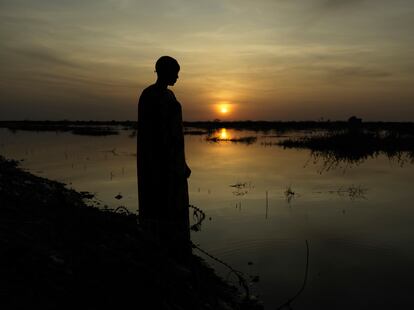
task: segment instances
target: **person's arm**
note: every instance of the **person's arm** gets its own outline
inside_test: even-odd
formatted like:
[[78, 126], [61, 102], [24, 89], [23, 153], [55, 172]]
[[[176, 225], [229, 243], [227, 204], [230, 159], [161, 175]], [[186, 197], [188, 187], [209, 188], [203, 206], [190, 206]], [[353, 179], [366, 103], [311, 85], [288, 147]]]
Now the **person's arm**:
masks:
[[189, 178], [191, 174], [191, 170], [185, 161], [185, 170], [186, 170], [185, 174], [186, 178]]
[[172, 172], [187, 178], [191, 175], [191, 170], [188, 166], [185, 160], [184, 139], [182, 123], [182, 116], [181, 107], [180, 103], [176, 99], [172, 92], [171, 92], [174, 102], [170, 105], [171, 109], [169, 126], [170, 138], [171, 136], [169, 151], [170, 149], [171, 168]]

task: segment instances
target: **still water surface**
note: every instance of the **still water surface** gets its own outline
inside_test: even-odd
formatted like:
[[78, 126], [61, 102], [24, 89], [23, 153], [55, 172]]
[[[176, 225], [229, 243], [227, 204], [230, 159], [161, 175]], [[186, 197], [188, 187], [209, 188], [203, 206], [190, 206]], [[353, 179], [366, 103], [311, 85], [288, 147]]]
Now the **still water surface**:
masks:
[[[221, 129], [215, 135], [224, 139], [254, 135], [258, 137], [257, 142], [249, 145], [227, 141], [207, 142], [204, 136], [185, 136], [187, 160], [192, 170], [189, 186], [191, 204], [203, 209], [207, 217], [200, 232], [192, 233], [193, 241], [212, 254], [229, 263], [235, 268], [254, 276], [259, 275], [260, 281], [251, 288], [265, 304], [265, 309], [275, 309], [298, 291], [303, 282], [306, 262], [306, 239], [309, 243], [309, 274], [305, 290], [292, 304], [293, 309], [370, 309], [412, 305], [414, 269], [414, 164], [408, 163], [402, 166], [386, 157], [371, 158], [357, 166], [342, 165], [327, 171], [323, 169], [323, 159], [312, 158], [308, 150], [288, 150], [271, 144], [282, 138], [274, 135]], [[94, 137], [73, 135], [69, 133], [33, 132], [12, 132], [0, 128], [0, 153], [8, 158], [23, 159], [22, 167], [35, 174], [63, 182], [77, 190], [95, 192], [102, 205], [114, 208], [123, 205], [133, 212], [137, 212], [136, 157], [136, 141], [132, 131], [123, 130], [119, 136]], [[207, 259], [224, 278], [228, 275], [228, 269]], [[286, 195], [288, 188], [293, 195]], [[115, 198], [120, 193], [123, 199]]]

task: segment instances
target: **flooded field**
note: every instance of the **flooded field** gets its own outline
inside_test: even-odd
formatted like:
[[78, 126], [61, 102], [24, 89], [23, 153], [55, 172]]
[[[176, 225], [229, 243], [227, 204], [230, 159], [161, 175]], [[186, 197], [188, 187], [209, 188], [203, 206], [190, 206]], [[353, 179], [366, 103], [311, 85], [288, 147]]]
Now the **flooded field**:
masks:
[[[240, 131], [222, 128], [217, 130], [208, 138], [201, 132], [185, 135], [187, 161], [193, 172], [189, 181], [190, 203], [204, 210], [206, 217], [199, 232], [192, 233], [193, 241], [208, 252], [255, 279], [251, 289], [265, 303], [265, 309], [275, 309], [297, 294], [304, 283], [304, 290], [291, 304], [292, 309], [362, 309], [411, 304], [414, 252], [414, 191], [414, 165], [410, 157], [398, 156], [390, 157], [380, 153], [357, 161], [331, 161], [321, 153], [312, 153], [306, 149], [288, 149], [277, 145], [281, 140], [307, 134], [303, 132], [292, 132], [279, 135], [272, 131], [266, 132]], [[136, 140], [133, 130], [121, 130], [119, 135], [97, 136], [75, 135], [69, 132], [55, 132], [11, 131], [0, 128], [0, 153], [8, 158], [23, 159], [22, 167], [35, 174], [63, 182], [76, 190], [94, 192], [100, 207], [114, 208], [123, 206], [132, 212], [138, 211], [136, 175]], [[207, 258], [225, 279], [229, 273], [227, 268]]]

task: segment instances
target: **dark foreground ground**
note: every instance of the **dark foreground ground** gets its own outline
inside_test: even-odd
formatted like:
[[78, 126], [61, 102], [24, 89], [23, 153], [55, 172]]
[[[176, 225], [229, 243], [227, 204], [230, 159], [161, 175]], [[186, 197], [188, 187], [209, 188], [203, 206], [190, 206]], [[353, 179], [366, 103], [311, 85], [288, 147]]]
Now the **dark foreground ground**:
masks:
[[198, 256], [193, 255], [190, 265], [185, 266], [174, 261], [167, 254], [152, 238], [140, 229], [136, 216], [100, 210], [85, 204], [83, 200], [84, 195], [73, 190], [67, 189], [63, 184], [35, 176], [18, 168], [16, 162], [6, 160], [0, 156], [0, 309], [108, 309], [191, 309], [262, 309], [253, 301], [244, 299], [237, 289], [224, 282]]

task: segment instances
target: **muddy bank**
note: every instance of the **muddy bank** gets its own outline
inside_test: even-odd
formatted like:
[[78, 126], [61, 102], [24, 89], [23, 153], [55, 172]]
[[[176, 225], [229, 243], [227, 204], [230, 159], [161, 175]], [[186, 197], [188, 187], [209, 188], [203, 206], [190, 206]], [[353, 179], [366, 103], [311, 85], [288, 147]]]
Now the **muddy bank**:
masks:
[[85, 309], [124, 309], [131, 307], [143, 309], [262, 309], [254, 302], [245, 300], [238, 290], [222, 281], [200, 257], [193, 255], [189, 265], [182, 265], [171, 259], [165, 249], [140, 229], [135, 215], [122, 214], [101, 210], [87, 205], [84, 201], [84, 194], [66, 188], [63, 184], [35, 176], [18, 168], [17, 162], [6, 160], [0, 156], [0, 300], [5, 309], [31, 308], [52, 309], [80, 308]]

